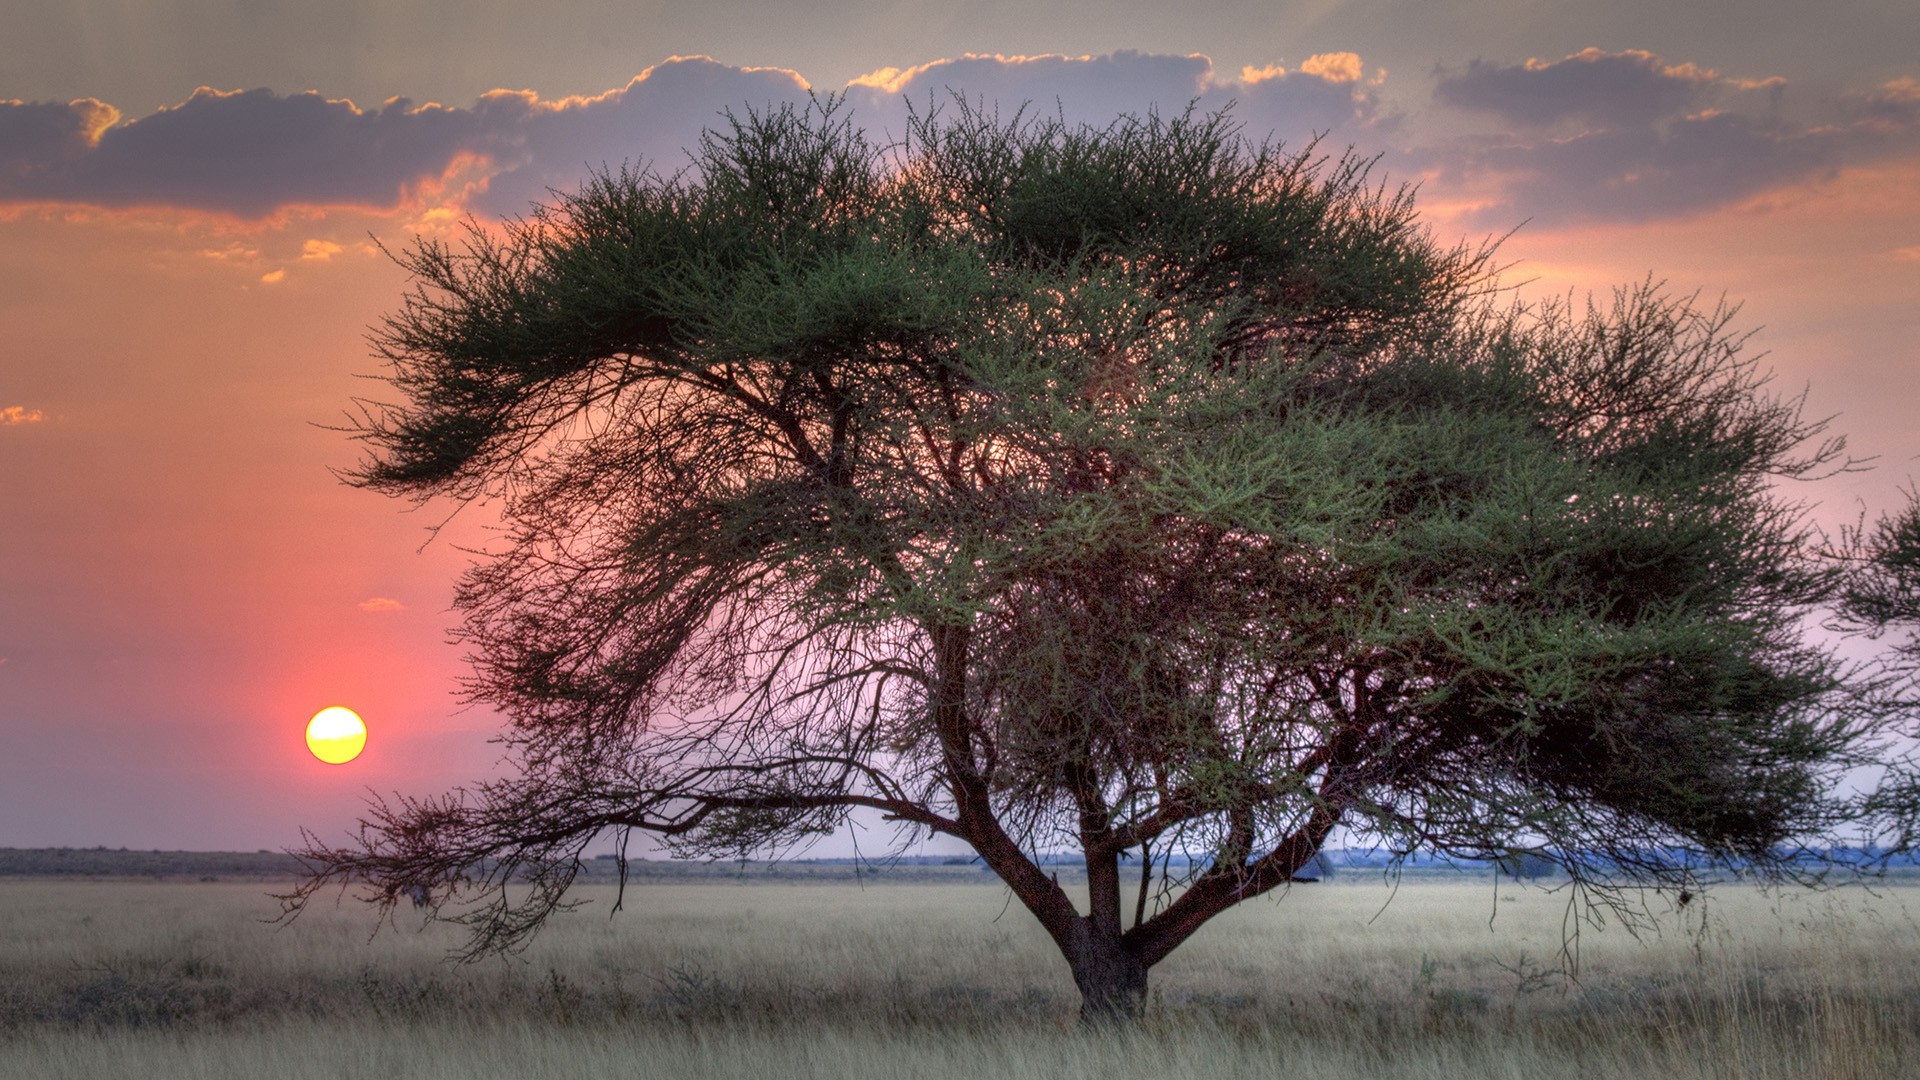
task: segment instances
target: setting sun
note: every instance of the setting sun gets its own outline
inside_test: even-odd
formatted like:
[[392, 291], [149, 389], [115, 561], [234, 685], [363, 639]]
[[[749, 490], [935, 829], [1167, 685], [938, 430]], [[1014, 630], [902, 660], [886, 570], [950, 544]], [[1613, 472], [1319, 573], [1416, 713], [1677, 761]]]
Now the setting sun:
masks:
[[311, 719], [306, 729], [307, 746], [315, 757], [330, 764], [342, 764], [353, 760], [363, 751], [367, 737], [366, 726], [361, 718], [349, 708], [332, 706], [322, 710]]

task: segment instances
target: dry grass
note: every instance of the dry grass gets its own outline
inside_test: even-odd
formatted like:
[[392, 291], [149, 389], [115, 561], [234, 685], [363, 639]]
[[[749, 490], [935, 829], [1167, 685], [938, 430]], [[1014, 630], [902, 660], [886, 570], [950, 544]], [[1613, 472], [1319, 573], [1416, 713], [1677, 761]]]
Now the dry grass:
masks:
[[452, 968], [441, 960], [457, 931], [402, 916], [400, 931], [377, 934], [359, 905], [313, 912], [288, 929], [259, 922], [275, 910], [258, 885], [12, 882], [0, 886], [0, 1077], [676, 1077], [1218, 1077], [1431, 1078], [1449, 1077], [1873, 1078], [1920, 1075], [1920, 889], [1771, 894], [1729, 886], [1679, 912], [1655, 903], [1660, 935], [1635, 939], [1614, 928], [1583, 935], [1578, 982], [1556, 974], [1565, 898], [1518, 886], [1411, 884], [1392, 900], [1378, 883], [1319, 884], [1229, 913], [1155, 971], [1151, 1018], [1125, 1038], [1083, 1031], [1072, 1021], [1077, 999], [1061, 963], [1027, 916], [995, 886], [651, 885], [628, 892], [628, 912], [612, 922], [592, 910], [561, 919], [523, 958]]

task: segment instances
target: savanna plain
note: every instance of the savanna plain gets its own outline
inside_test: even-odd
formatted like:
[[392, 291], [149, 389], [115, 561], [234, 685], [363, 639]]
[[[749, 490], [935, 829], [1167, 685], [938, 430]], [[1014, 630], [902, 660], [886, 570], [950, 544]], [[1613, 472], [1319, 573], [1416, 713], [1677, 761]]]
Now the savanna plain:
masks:
[[260, 882], [0, 879], [0, 1077], [390, 1078], [583, 1077], [1135, 1078], [1168, 1077], [1452, 1078], [1456, 1077], [1869, 1078], [1920, 1076], [1920, 886], [1794, 890], [1722, 885], [1680, 907], [1671, 894], [1641, 897], [1642, 930], [1628, 934], [1615, 917], [1580, 931], [1574, 972], [1561, 956], [1575, 909], [1565, 889], [1487, 879], [1398, 883], [1355, 873], [1229, 911], [1154, 971], [1147, 1019], [1124, 1033], [1082, 1027], [1077, 994], [1053, 948], [1002, 887], [989, 882], [691, 881], [630, 885], [622, 914], [610, 919], [612, 886], [583, 887], [584, 908], [556, 919], [526, 953], [461, 966], [447, 962], [461, 932], [404, 909], [389, 927], [351, 898], [275, 926], [274, 885]]

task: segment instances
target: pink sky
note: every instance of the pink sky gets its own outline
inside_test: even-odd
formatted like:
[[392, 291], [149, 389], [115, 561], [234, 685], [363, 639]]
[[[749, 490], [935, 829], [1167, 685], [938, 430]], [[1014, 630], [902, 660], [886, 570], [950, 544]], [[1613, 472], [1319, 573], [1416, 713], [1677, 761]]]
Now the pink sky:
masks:
[[[485, 542], [486, 513], [470, 509], [432, 544], [425, 529], [442, 518], [343, 487], [330, 474], [358, 456], [335, 424], [356, 396], [381, 393], [363, 338], [407, 284], [376, 248], [512, 211], [600, 165], [642, 158], [667, 164], [720, 110], [845, 90], [866, 125], [897, 132], [903, 102], [957, 90], [1097, 121], [1125, 111], [1234, 104], [1249, 132], [1378, 154], [1384, 177], [1420, 183], [1425, 217], [1441, 235], [1480, 238], [1528, 222], [1502, 249], [1524, 294], [1587, 292], [1652, 276], [1739, 302], [1784, 391], [1799, 393], [1877, 467], [1806, 488], [1824, 523], [1889, 508], [1920, 465], [1920, 135], [1920, 16], [1909, 3], [1838, 3], [1810, 24], [1800, 5], [1707, 4], [1676, 17], [1651, 4], [1127, 3], [1093, 26], [1059, 3], [987, 4], [975, 20], [920, 0], [799, 22], [788, 7], [713, 4], [698, 14], [591, 0], [544, 6], [537, 22], [497, 5], [335, 3], [239, 15], [215, 2], [5, 3], [0, 71], [0, 640], [0, 846], [286, 847], [303, 824], [334, 837], [350, 825], [366, 789], [434, 792], [492, 769], [491, 717], [457, 709], [458, 652], [443, 642], [461, 543]], [[330, 703], [358, 708], [373, 730], [367, 753], [351, 766], [319, 765], [299, 742], [306, 717]]]

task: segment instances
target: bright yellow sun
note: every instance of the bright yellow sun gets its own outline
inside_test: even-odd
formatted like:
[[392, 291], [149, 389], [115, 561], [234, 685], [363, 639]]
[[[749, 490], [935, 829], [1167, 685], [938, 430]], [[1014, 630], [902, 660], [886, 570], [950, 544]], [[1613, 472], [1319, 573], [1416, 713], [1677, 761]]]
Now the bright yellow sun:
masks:
[[333, 764], [347, 763], [357, 757], [363, 751], [367, 736], [366, 727], [362, 719], [349, 708], [332, 706], [322, 710], [311, 719], [306, 729], [306, 742], [313, 755], [321, 761]]

